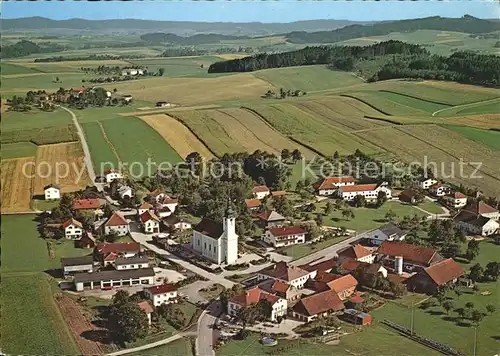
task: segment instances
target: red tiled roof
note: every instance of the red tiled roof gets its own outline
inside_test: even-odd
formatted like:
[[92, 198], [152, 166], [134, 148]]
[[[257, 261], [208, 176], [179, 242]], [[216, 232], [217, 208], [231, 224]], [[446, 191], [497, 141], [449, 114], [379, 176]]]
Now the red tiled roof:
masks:
[[117, 170], [113, 170], [109, 169], [111, 170], [105, 170], [104, 173], [106, 175], [112, 173], [117, 173], [121, 174], [121, 172]]
[[256, 193], [266, 192], [270, 192], [269, 188], [268, 187], [264, 185], [259, 185], [261, 186], [256, 186], [253, 188], [253, 192]]
[[153, 213], [149, 211], [145, 211], [140, 217], [140, 219], [141, 223], [145, 223], [150, 220], [152, 220], [159, 221], [160, 219]]
[[345, 183], [343, 184], [350, 183], [354, 183], [355, 181], [354, 177], [350, 176], [339, 176], [337, 177], [327, 177], [320, 181], [316, 182], [313, 186], [314, 188], [319, 190], [332, 189], [336, 189], [338, 184]]
[[165, 204], [163, 205], [172, 204], [178, 204], [178, 199], [169, 197], [168, 196], [159, 201], [160, 204]]
[[464, 275], [465, 273], [462, 267], [451, 258], [444, 260], [439, 262], [425, 269], [424, 272], [439, 286], [446, 284], [446, 283]]
[[78, 200], [74, 200], [74, 210], [85, 209], [96, 209], [100, 207], [100, 204], [99, 199], [76, 199]]
[[121, 215], [119, 213], [115, 212], [106, 222], [105, 225], [108, 226], [119, 226], [128, 225], [128, 223], [125, 218]]
[[329, 283], [333, 281], [342, 277], [341, 275], [334, 274], [326, 272], [320, 271], [319, 270], [314, 278], [314, 280], [318, 282]]
[[150, 293], [154, 295], [167, 293], [170, 292], [177, 291], [177, 287], [173, 284], [162, 284], [164, 285], [159, 285], [147, 288], [147, 289]]
[[83, 224], [78, 221], [72, 218], [63, 223], [62, 227], [65, 229], [69, 226], [71, 225], [75, 225], [81, 228], [83, 228]]
[[338, 311], [344, 309], [344, 305], [338, 295], [333, 291], [326, 291], [318, 293], [302, 298], [292, 309], [301, 315], [312, 316], [322, 313], [332, 311]]
[[333, 280], [333, 281], [328, 283], [328, 285], [331, 289], [337, 293], [340, 293], [350, 288], [358, 286], [358, 282], [352, 275], [348, 274], [346, 275], [341, 277]]
[[228, 300], [243, 307], [249, 306], [249, 305], [258, 303], [261, 300], [266, 300], [272, 304], [276, 303], [280, 298], [268, 293], [261, 289], [257, 287], [248, 290], [243, 292], [237, 295], [235, 295]]
[[113, 262], [118, 258], [118, 255], [116, 253], [112, 252], [111, 252], [106, 255], [105, 254], [104, 261], [108, 261]]
[[275, 281], [272, 286], [271, 289], [277, 292], [282, 293], [286, 293], [290, 287], [289, 285], [283, 282], [279, 281]]
[[287, 192], [285, 191], [274, 191], [270, 193], [272, 194], [271, 195], [274, 197], [278, 196], [282, 196], [287, 195]]
[[372, 254], [371, 251], [362, 246], [362, 245], [357, 244], [355, 245], [349, 246], [345, 248], [338, 251], [337, 252], [338, 255], [341, 256], [354, 259], [359, 259], [368, 256]]
[[313, 265], [309, 264], [301, 266], [300, 267], [307, 271], [320, 271], [324, 272], [329, 271], [335, 267], [336, 265], [337, 267], [338, 260], [334, 258]]
[[498, 210], [485, 203], [482, 201], [475, 201], [477, 202], [472, 202], [467, 205], [467, 206], [463, 208], [463, 211], [465, 211], [480, 215], [483, 214], [494, 213], [498, 212]]
[[357, 292], [352, 296], [351, 296], [350, 300], [352, 303], [359, 304], [363, 303], [364, 299], [361, 297], [359, 292]]
[[305, 234], [306, 232], [302, 227], [298, 226], [289, 226], [287, 227], [277, 227], [269, 229], [270, 233], [274, 236], [287, 236], [292, 235]]
[[138, 206], [138, 209], [152, 209], [153, 207], [152, 205], [146, 202], [143, 202], [142, 204]]
[[286, 262], [279, 262], [258, 272], [263, 275], [273, 278], [280, 279], [288, 282], [305, 276], [310, 273], [298, 267], [292, 266], [288, 266]]
[[141, 248], [140, 244], [138, 243], [105, 243], [103, 244], [99, 244], [96, 248], [97, 251], [102, 254], [114, 253], [127, 252], [139, 252]]
[[377, 188], [377, 184], [361, 184], [359, 185], [343, 186], [338, 188], [343, 192], [352, 192], [369, 191], [373, 191]]
[[363, 264], [363, 262], [355, 261], [357, 260], [346, 258], [339, 267], [343, 270], [349, 272], [355, 271], [359, 266]]
[[163, 191], [159, 189], [156, 189], [148, 193], [148, 196], [151, 197], [156, 197], [162, 194], [165, 194], [165, 192], [163, 192]]
[[407, 260], [423, 264], [430, 265], [432, 261], [440, 258], [435, 249], [426, 247], [418, 246], [400, 242], [390, 241], [384, 241], [380, 247], [378, 248], [377, 253], [394, 257], [398, 256], [402, 256], [403, 260]]
[[461, 199], [466, 198], [466, 195], [462, 194], [464, 193], [459, 192], [455, 192], [453, 195], [454, 199]]
[[285, 218], [274, 210], [266, 212], [263, 212], [257, 215], [257, 219], [258, 217], [259, 219], [267, 222], [270, 221], [281, 221], [285, 220]]
[[255, 208], [260, 206], [261, 204], [261, 200], [257, 199], [245, 199], [245, 201], [247, 208]]
[[147, 314], [151, 314], [154, 310], [150, 303], [147, 301], [137, 302], [138, 307], [142, 310]]

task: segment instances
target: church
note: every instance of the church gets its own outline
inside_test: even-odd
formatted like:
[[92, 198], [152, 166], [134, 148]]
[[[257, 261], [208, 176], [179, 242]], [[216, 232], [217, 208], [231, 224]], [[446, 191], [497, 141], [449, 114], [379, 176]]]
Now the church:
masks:
[[233, 210], [229, 206], [221, 224], [213, 220], [204, 218], [199, 224], [195, 226], [193, 230], [192, 245], [193, 249], [206, 258], [217, 264], [224, 264], [228, 265], [236, 263], [238, 256], [238, 236], [235, 231], [235, 218]]

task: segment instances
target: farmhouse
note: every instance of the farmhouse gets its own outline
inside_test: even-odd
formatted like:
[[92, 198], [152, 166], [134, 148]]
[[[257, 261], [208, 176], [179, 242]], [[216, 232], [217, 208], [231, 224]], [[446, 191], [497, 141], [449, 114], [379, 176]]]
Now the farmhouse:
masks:
[[258, 199], [262, 199], [269, 195], [270, 194], [270, 190], [267, 186], [263, 185], [259, 185], [261, 186], [256, 186], [253, 188], [253, 192], [254, 196]]
[[94, 255], [96, 255], [98, 260], [106, 266], [112, 263], [120, 256], [129, 258], [135, 256], [141, 252], [141, 245], [137, 243], [108, 243], [104, 244], [99, 244], [94, 250]]
[[479, 215], [496, 220], [500, 220], [500, 214], [498, 210], [494, 208], [482, 201], [476, 201], [469, 203], [465, 208], [464, 206], [463, 211], [466, 211], [474, 214]]
[[171, 303], [175, 301], [178, 295], [177, 288], [174, 284], [162, 284], [164, 285], [152, 286], [154, 287], [145, 288], [143, 291], [147, 298], [152, 301], [152, 302], [155, 307], [159, 306], [163, 304], [167, 304]]
[[433, 195], [439, 197], [445, 196], [446, 195], [450, 193], [450, 187], [441, 183], [436, 183], [429, 188], [429, 192]]
[[164, 196], [164, 197], [158, 200], [157, 203], [157, 209], [160, 210], [168, 207], [168, 211], [170, 211], [169, 215], [175, 211], [178, 204], [178, 199], [175, 199], [168, 196]]
[[455, 192], [447, 197], [450, 201], [452, 206], [455, 208], [461, 208], [466, 206], [467, 204], [467, 196], [460, 192]]
[[151, 318], [151, 316], [154, 311], [153, 307], [151, 305], [148, 301], [140, 301], [142, 302], [138, 302], [137, 305], [146, 315], [148, 320], [148, 325], [150, 326], [152, 321]]
[[229, 207], [226, 212], [226, 216], [221, 224], [209, 219], [204, 218], [199, 224], [194, 227], [192, 241], [192, 248], [203, 256], [217, 264], [225, 263], [229, 265], [235, 263], [238, 258], [238, 236], [235, 231], [235, 218], [232, 209]]
[[169, 107], [172, 105], [168, 102], [164, 101], [160, 101], [156, 103], [156, 107], [161, 108]]
[[153, 268], [140, 268], [142, 269], [126, 270], [121, 271], [115, 270], [108, 270], [90, 273], [79, 273], [74, 276], [74, 282], [76, 291], [82, 291], [86, 289], [103, 288], [109, 288], [136, 285], [144, 285], [153, 284], [155, 274]]
[[104, 173], [105, 178], [107, 183], [111, 183], [113, 181], [117, 179], [123, 179], [123, 176], [121, 172], [114, 170], [106, 170]]
[[462, 211], [454, 217], [454, 222], [458, 228], [466, 233], [476, 235], [486, 236], [490, 236], [496, 233], [500, 227], [500, 224], [495, 220], [491, 218], [481, 215], [476, 215], [467, 211]]
[[452, 283], [453, 284], [457, 282], [458, 278], [463, 276], [465, 272], [462, 267], [451, 258], [441, 261], [418, 272], [407, 280], [407, 286], [410, 290], [423, 293], [435, 294], [439, 287]]
[[63, 274], [65, 278], [70, 275], [76, 273], [85, 272], [90, 273], [88, 272], [93, 272], [94, 265], [93, 256], [88, 256], [79, 257], [61, 258], [61, 262], [63, 269]]
[[394, 241], [386, 241], [377, 249], [377, 260], [382, 262], [384, 266], [393, 267], [398, 274], [402, 274], [403, 270], [410, 272], [415, 272], [424, 268], [426, 268], [444, 259], [438, 254], [436, 250], [432, 248], [413, 245]]
[[305, 242], [306, 231], [299, 226], [289, 226], [287, 227], [274, 227], [267, 230], [263, 236], [263, 240], [267, 243], [276, 247], [280, 247], [292, 245], [301, 244]]
[[418, 184], [420, 188], [424, 189], [428, 189], [435, 184], [439, 182], [438, 181], [432, 178], [424, 177], [420, 177], [418, 180]]
[[253, 210], [254, 210], [258, 209], [261, 205], [261, 201], [258, 199], [245, 199], [245, 203], [248, 209]]
[[345, 308], [344, 304], [338, 295], [332, 290], [317, 293], [303, 298], [296, 304], [292, 308], [292, 316], [300, 321], [309, 322], [321, 316], [326, 316], [337, 313]]
[[116, 270], [127, 270], [144, 268], [148, 268], [149, 266], [149, 260], [147, 256], [143, 255], [144, 256], [124, 257], [117, 257], [114, 261], [114, 265]]
[[405, 202], [411, 204], [416, 204], [417, 202], [417, 197], [419, 193], [417, 190], [410, 188], [403, 190], [398, 196], [400, 201]]
[[364, 234], [364, 240], [368, 242], [368, 243], [372, 245], [379, 246], [385, 241], [402, 241], [406, 237], [406, 233], [398, 227], [391, 223], [385, 225], [374, 230], [368, 232]]
[[100, 203], [99, 199], [75, 199], [73, 208], [75, 211], [84, 210], [96, 210], [100, 208]]
[[127, 185], [122, 185], [118, 188], [117, 192], [121, 199], [129, 199], [133, 196], [133, 192], [131, 187]]
[[173, 229], [179, 230], [181, 231], [185, 230], [190, 229], [192, 228], [192, 224], [189, 222], [179, 217], [174, 215], [170, 215], [170, 216], [163, 220], [166, 225]]
[[152, 211], [154, 206], [146, 202], [144, 202], [138, 206], [137, 209], [138, 215], [139, 217], [144, 214], [144, 213], [148, 211]]
[[278, 227], [284, 225], [286, 222], [286, 218], [281, 215], [274, 210], [272, 211], [266, 212], [256, 215], [259, 220], [259, 225], [263, 228]]
[[345, 186], [351, 186], [355, 184], [355, 179], [351, 176], [339, 176], [337, 177], [327, 177], [313, 184], [313, 187], [316, 191], [318, 195], [322, 196], [326, 196], [334, 194], [338, 187]]
[[112, 216], [104, 223], [104, 233], [107, 235], [113, 233], [117, 234], [119, 236], [123, 236], [128, 234], [129, 232], [129, 225], [126, 219], [121, 215], [117, 212], [114, 212]]
[[160, 219], [153, 213], [149, 211], [145, 211], [140, 217], [140, 222], [143, 229], [145, 233], [158, 233], [160, 230]]
[[341, 300], [344, 300], [350, 297], [355, 291], [357, 284], [358, 286], [358, 282], [352, 275], [348, 274], [341, 277], [337, 278], [333, 280], [327, 284], [330, 289], [334, 291], [338, 295]]
[[257, 287], [256, 287], [235, 295], [228, 300], [227, 310], [229, 315], [234, 316], [238, 316], [238, 310], [260, 302], [260, 301], [265, 300], [271, 305], [271, 310], [270, 321], [276, 321], [278, 317], [286, 316], [287, 310], [287, 300], [271, 294]]
[[44, 192], [45, 200], [56, 200], [60, 199], [60, 193], [61, 193], [59, 185], [55, 185], [51, 184], [44, 187]]
[[280, 281], [293, 286], [298, 289], [303, 288], [310, 276], [310, 272], [304, 270], [298, 267], [294, 266], [288, 266], [286, 262], [278, 262], [278, 263], [263, 269], [257, 273], [258, 280], [262, 280], [271, 279], [278, 281]]
[[353, 259], [357, 261], [369, 263], [373, 263], [375, 257], [370, 250], [361, 245], [357, 244], [355, 245], [348, 246], [342, 249], [337, 251], [339, 258], [339, 263], [342, 263], [346, 259]]
[[349, 185], [338, 187], [335, 193], [337, 196], [344, 200], [349, 201], [353, 200], [358, 195], [364, 196], [368, 200], [373, 200], [377, 199], [379, 192], [383, 192], [386, 194], [386, 198], [390, 199], [392, 195], [391, 194], [391, 190], [388, 188], [386, 183], [378, 184], [371, 184]]
[[272, 279], [268, 279], [258, 285], [259, 288], [269, 293], [280, 297], [287, 300], [289, 303], [300, 298], [303, 293], [296, 288], [286, 283]]
[[81, 239], [83, 232], [83, 224], [78, 221], [72, 218], [63, 223], [62, 227], [64, 231], [66, 239], [77, 240]]

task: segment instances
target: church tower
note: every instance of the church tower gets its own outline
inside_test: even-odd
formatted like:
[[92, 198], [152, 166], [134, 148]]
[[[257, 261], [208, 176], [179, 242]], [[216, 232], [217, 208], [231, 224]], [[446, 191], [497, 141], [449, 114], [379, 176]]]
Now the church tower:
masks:
[[228, 204], [224, 219], [223, 220], [223, 229], [224, 233], [223, 240], [224, 245], [225, 255], [226, 264], [234, 264], [238, 258], [238, 236], [235, 230], [235, 215], [232, 209], [230, 201], [228, 201]]

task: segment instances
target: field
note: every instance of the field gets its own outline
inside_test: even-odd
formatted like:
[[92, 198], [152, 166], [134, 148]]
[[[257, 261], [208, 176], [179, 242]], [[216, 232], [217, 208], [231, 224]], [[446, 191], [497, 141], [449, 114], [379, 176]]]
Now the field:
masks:
[[3, 114], [1, 126], [3, 132], [9, 130], [23, 130], [37, 128], [42, 128], [52, 126], [59, 126], [71, 124], [71, 116], [65, 111], [61, 109], [57, 109], [51, 112], [48, 112], [34, 109], [28, 112], [21, 112], [9, 111]]
[[100, 122], [89, 122], [81, 124], [91, 155], [93, 165], [96, 170], [96, 174], [105, 170], [106, 169], [99, 169], [109, 161], [110, 167], [106, 168], [118, 167], [119, 158], [115, 154], [110, 145], [106, 140], [104, 136], [102, 125]]
[[456, 117], [450, 118], [446, 120], [446, 123], [469, 126], [486, 129], [497, 128], [495, 129], [500, 129], [500, 114], [486, 114], [482, 115], [476, 115]]
[[1, 151], [1, 159], [10, 159], [28, 157], [35, 156], [36, 154], [37, 146], [30, 142], [18, 142], [20, 143], [2, 144]]
[[62, 192], [70, 192], [79, 190], [91, 184], [83, 160], [83, 152], [79, 142], [77, 143], [67, 143], [39, 146], [37, 151], [36, 162], [36, 166], [38, 171], [34, 180], [33, 195], [42, 195], [44, 192], [44, 186], [51, 184], [60, 184]]
[[40, 72], [34, 69], [9, 63], [3, 62], [2, 62], [0, 66], [1, 70], [1, 76], [10, 75], [29, 74], [34, 73], [38, 73]]
[[[443, 177], [455, 184], [464, 184], [470, 187], [477, 186], [487, 195], [497, 196], [498, 192], [498, 176], [500, 164], [498, 154], [493, 150], [481, 144], [465, 138], [459, 134], [436, 125], [416, 125], [414, 126], [402, 126], [398, 128], [391, 127], [368, 132], [360, 132], [355, 134], [367, 141], [385, 148], [404, 161], [418, 163], [422, 165], [427, 164], [432, 167], [433, 163], [438, 170], [438, 176]], [[468, 165], [469, 162], [482, 162], [480, 170], [473, 176], [476, 165]], [[468, 164], [463, 164], [463, 172], [460, 171], [460, 158]], [[387, 146], [387, 142], [392, 143]]]
[[34, 157], [29, 157], [25, 158], [6, 160], [2, 160], [1, 165], [2, 204], [2, 212], [10, 212], [29, 211], [32, 194], [32, 179], [27, 176], [28, 174], [33, 175]]
[[250, 106], [250, 108], [261, 116], [272, 126], [283, 134], [299, 142], [307, 147], [311, 147], [318, 152], [325, 156], [331, 156], [336, 150], [341, 154], [352, 154], [357, 148], [367, 154], [373, 154], [383, 151], [349, 133], [341, 131], [308, 113], [290, 104], [269, 104], [271, 105]]
[[464, 136], [469, 139], [486, 145], [492, 148], [500, 151], [500, 132], [496, 131], [479, 129], [475, 128], [460, 126], [451, 126], [450, 124], [447, 128]]
[[131, 63], [147, 67], [148, 71], [156, 72], [161, 68], [165, 69], [164, 77], [168, 77], [172, 78], [179, 77], [197, 77], [218, 76], [207, 73], [209, 67], [212, 63], [223, 60], [221, 58], [213, 56], [200, 56], [198, 57], [187, 57], [161, 58], [130, 60]]
[[203, 158], [210, 159], [214, 156], [209, 149], [185, 126], [177, 120], [165, 114], [156, 114], [158, 115], [139, 116], [143, 120], [163, 137], [181, 157], [185, 157], [192, 152], [198, 152]]
[[461, 106], [453, 107], [449, 109], [441, 111], [435, 115], [440, 116], [445, 116], [468, 115], [481, 114], [496, 113], [500, 113], [500, 99], [499, 98], [495, 99], [490, 99], [485, 101], [467, 104]]
[[[74, 87], [82, 87], [82, 79], [89, 79], [82, 71], [81, 73], [40, 73], [36, 75], [27, 74], [22, 76], [10, 77], [2, 77], [2, 85], [1, 92], [16, 92], [21, 91], [25, 92], [31, 90], [37, 90], [42, 89], [55, 91], [61, 87], [69, 88]], [[60, 81], [56, 81], [58, 77]]]
[[[32, 60], [26, 59], [18, 59], [12, 64], [16, 64], [26, 68], [30, 68], [37, 71], [48, 73], [60, 73], [71, 72], [75, 73], [79, 72], [79, 68], [83, 66], [86, 67], [95, 67], [103, 65], [103, 61], [98, 60], [78, 61], [47, 62], [38, 62], [36, 63]], [[120, 60], [106, 60], [105, 64], [109, 66], [125, 66], [129, 65], [129, 62]]]
[[149, 349], [134, 353], [130, 353], [129, 356], [157, 356], [161, 355], [182, 356], [193, 356], [193, 354], [190, 340], [187, 338], [181, 338], [170, 343], [150, 349]]
[[[410, 98], [397, 94], [378, 91], [368, 91], [364, 92], [350, 92], [344, 95], [358, 100], [363, 103], [371, 106], [379, 111], [383, 114], [388, 115], [404, 116], [407, 115], [427, 115], [433, 112], [432, 108], [436, 107], [438, 105], [432, 103]], [[439, 106], [439, 108], [443, 108], [443, 106]]]
[[72, 123], [67, 125], [41, 128], [25, 129], [2, 131], [1, 142], [5, 144], [9, 143], [26, 142], [31, 142], [36, 145], [52, 144], [66, 142], [74, 142], [78, 140], [75, 128]]
[[290, 90], [315, 91], [345, 87], [357, 84], [363, 83], [362, 80], [349, 73], [330, 70], [325, 65], [316, 65], [312, 66], [304, 66], [261, 70], [253, 73], [256, 77], [265, 81], [277, 88], [282, 88], [285, 90]]

